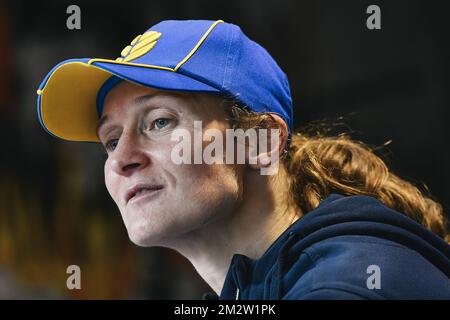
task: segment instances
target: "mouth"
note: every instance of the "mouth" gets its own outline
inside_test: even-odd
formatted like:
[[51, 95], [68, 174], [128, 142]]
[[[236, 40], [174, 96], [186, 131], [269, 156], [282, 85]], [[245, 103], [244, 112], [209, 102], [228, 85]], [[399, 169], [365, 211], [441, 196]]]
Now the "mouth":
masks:
[[131, 188], [126, 192], [125, 199], [126, 204], [130, 203], [129, 202], [137, 200], [137, 199], [147, 195], [156, 193], [158, 191], [163, 189], [163, 185], [157, 185], [141, 184], [135, 186]]

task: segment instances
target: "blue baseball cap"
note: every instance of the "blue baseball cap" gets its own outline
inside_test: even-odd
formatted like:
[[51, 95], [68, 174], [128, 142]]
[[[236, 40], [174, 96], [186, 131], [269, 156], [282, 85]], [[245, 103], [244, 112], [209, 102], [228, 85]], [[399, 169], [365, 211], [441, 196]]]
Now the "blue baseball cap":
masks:
[[191, 20], [179, 21], [169, 20], [158, 23], [142, 34], [135, 37], [131, 44], [125, 47], [118, 59], [84, 58], [65, 60], [54, 67], [45, 78], [38, 89], [37, 109], [40, 122], [44, 129], [52, 135], [66, 140], [98, 142], [96, 127], [103, 108], [103, 100], [106, 94], [118, 81], [123, 80], [158, 89], [220, 94], [232, 99], [256, 112], [268, 112], [277, 114], [283, 118], [292, 132], [293, 118], [292, 101], [287, 77], [267, 51], [244, 34], [238, 26], [221, 21]]

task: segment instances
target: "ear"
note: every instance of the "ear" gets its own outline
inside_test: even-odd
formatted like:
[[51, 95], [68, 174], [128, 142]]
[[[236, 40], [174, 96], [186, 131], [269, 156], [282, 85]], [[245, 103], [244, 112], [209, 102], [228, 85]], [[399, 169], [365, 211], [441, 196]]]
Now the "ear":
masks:
[[286, 123], [278, 114], [270, 114], [267, 120], [267, 126], [258, 130], [265, 130], [262, 132], [258, 132], [258, 149], [255, 153], [256, 161], [251, 161], [247, 162], [252, 169], [260, 169], [269, 167], [275, 164], [274, 161], [278, 162], [280, 154], [282, 154], [286, 146], [288, 138], [288, 128]]

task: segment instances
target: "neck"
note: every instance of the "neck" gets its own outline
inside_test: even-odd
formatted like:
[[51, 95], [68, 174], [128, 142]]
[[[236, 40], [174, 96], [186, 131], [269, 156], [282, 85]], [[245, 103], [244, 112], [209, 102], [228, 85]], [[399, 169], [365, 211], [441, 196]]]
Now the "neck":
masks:
[[242, 202], [236, 211], [225, 218], [212, 222], [206, 227], [186, 235], [171, 247], [186, 257], [193, 265], [197, 271], [219, 296], [233, 255], [239, 253], [253, 259], [260, 258], [270, 246], [299, 216], [298, 211], [294, 208], [289, 207], [287, 196], [289, 192], [285, 172], [281, 170], [277, 176], [262, 176], [257, 173], [250, 173], [244, 178], [244, 182]]

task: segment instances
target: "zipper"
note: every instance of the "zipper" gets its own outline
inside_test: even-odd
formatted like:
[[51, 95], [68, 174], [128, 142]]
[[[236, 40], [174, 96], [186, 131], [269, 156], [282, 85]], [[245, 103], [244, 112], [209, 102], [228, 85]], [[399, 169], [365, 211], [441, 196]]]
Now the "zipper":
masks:
[[239, 295], [240, 293], [239, 288], [237, 288], [235, 298], [235, 300], [239, 300]]

